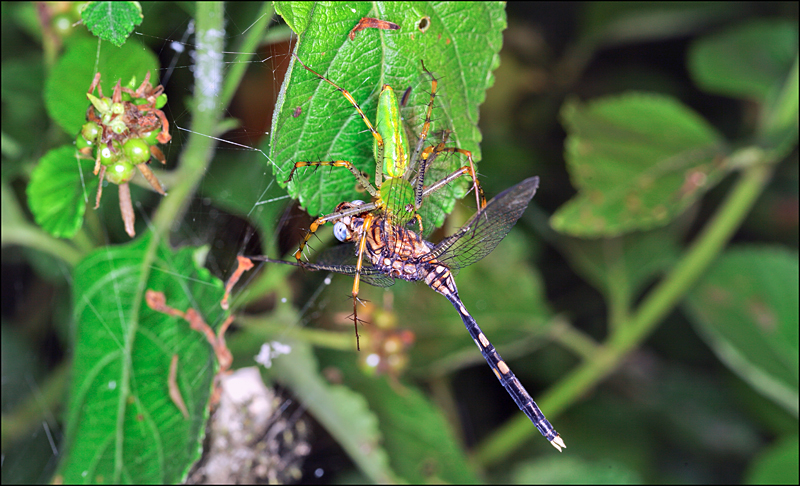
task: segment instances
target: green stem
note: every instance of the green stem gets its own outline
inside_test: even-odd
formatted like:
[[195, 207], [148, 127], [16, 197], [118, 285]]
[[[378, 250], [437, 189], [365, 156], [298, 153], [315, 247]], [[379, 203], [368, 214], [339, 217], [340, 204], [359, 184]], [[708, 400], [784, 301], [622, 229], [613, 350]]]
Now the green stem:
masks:
[[609, 310], [608, 317], [609, 329], [612, 334], [628, 321], [631, 303], [631, 291], [629, 273], [625, 266], [624, 252], [622, 238], [614, 238], [603, 242], [603, 248], [608, 274], [605, 294]]
[[[236, 324], [246, 328], [246, 332], [242, 333], [241, 344], [257, 342], [262, 342], [266, 339], [274, 339], [283, 337], [305, 342], [314, 346], [329, 349], [344, 351], [353, 351], [355, 347], [355, 341], [352, 332], [346, 332], [328, 331], [301, 327], [297, 324], [300, 320], [295, 311], [291, 313], [296, 319], [287, 318], [281, 319], [272, 314], [268, 317], [250, 316], [241, 316], [236, 318]], [[362, 348], [367, 347], [369, 343], [365, 335], [362, 339]], [[233, 336], [230, 340], [236, 344], [237, 337]], [[233, 348], [233, 344], [229, 347]]]
[[222, 54], [224, 43], [223, 4], [219, 2], [198, 2], [196, 15], [197, 29], [196, 36], [197, 42], [193, 107], [192, 130], [180, 158], [176, 179], [179, 183], [171, 188], [153, 218], [154, 246], [168, 232], [174, 222], [178, 220], [188, 205], [214, 154], [215, 140], [199, 134], [214, 134], [225, 105], [219, 102], [223, 68]]
[[30, 396], [8, 412], [3, 412], [2, 443], [2, 451], [6, 453], [6, 447], [32, 434], [37, 427], [41, 428], [42, 421], [48, 421], [52, 418], [52, 412], [64, 403], [69, 380], [71, 361], [65, 360], [51, 373], [47, 377], [42, 385], [35, 388]]
[[81, 260], [84, 254], [71, 243], [54, 237], [40, 228], [28, 222], [11, 187], [3, 182], [0, 186], [0, 197], [2, 201], [2, 232], [0, 236], [3, 247], [14, 244], [38, 250], [64, 262], [73, 267]]
[[[675, 307], [692, 288], [716, 258], [742, 222], [765, 187], [772, 172], [772, 165], [760, 164], [748, 168], [740, 177], [735, 186], [701, 233], [672, 271], [649, 293], [632, 317], [614, 330], [608, 340], [591, 359], [587, 360], [536, 401], [551, 420], [576, 401], [616, 369], [629, 353], [638, 346]], [[536, 430], [524, 415], [519, 414], [484, 441], [476, 450], [474, 459], [484, 467], [500, 461], [534, 435]]]

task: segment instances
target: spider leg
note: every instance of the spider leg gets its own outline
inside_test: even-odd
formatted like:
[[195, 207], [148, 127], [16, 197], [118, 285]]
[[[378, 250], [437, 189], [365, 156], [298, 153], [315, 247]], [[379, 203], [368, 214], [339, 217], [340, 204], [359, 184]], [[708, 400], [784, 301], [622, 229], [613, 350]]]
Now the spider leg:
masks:
[[[419, 157], [428, 135], [431, 123], [432, 109], [437, 90], [438, 82], [436, 78], [425, 68], [424, 64], [421, 60], [423, 72], [431, 78], [431, 89], [430, 100], [427, 107], [426, 117], [416, 146], [411, 159], [412, 161], [416, 161]], [[409, 171], [411, 170], [413, 164], [409, 164]]]
[[360, 282], [360, 274], [363, 267], [363, 258], [366, 248], [367, 235], [374, 222], [374, 215], [370, 213], [364, 217], [363, 228], [359, 241], [358, 250], [358, 256], [352, 292], [353, 302], [353, 319], [357, 342], [357, 350], [360, 350], [360, 342], [357, 325], [358, 321], [357, 312], [357, 305], [359, 301], [358, 297]]
[[307, 162], [303, 161], [296, 162], [290, 172], [288, 179], [283, 182], [287, 183], [291, 181], [297, 169], [304, 167], [319, 167], [323, 166], [338, 167], [343, 167], [347, 169], [355, 176], [357, 180], [369, 193], [373, 197], [378, 197], [379, 195], [377, 190], [369, 181], [366, 174], [357, 169], [353, 164], [345, 160], [336, 160], [332, 161]]
[[377, 166], [376, 184], [380, 184], [380, 177], [382, 173], [381, 168], [382, 162], [384, 158], [384, 142], [382, 137], [374, 127], [350, 93], [346, 90], [340, 87], [325, 77], [314, 71], [307, 66], [295, 55], [294, 56], [298, 62], [308, 71], [316, 75], [319, 79], [324, 81], [331, 85], [345, 97], [357, 111], [373, 136], [377, 145], [376, 157], [376, 161], [382, 161]]

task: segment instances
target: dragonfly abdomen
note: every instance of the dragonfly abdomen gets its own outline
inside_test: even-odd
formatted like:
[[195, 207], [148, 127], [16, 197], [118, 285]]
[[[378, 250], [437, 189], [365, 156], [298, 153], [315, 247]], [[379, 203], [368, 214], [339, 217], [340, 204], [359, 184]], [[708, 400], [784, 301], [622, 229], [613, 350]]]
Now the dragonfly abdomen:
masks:
[[447, 269], [448, 278], [441, 282], [435, 282], [429, 286], [442, 294], [452, 303], [457, 310], [468, 331], [484, 357], [498, 379], [513, 399], [521, 411], [525, 413], [540, 432], [551, 444], [560, 451], [566, 447], [559, 435], [521, 383], [498, 353], [476, 322], [466, 309], [459, 297], [457, 291], [449, 291], [446, 284], [451, 284], [455, 288], [452, 277]]

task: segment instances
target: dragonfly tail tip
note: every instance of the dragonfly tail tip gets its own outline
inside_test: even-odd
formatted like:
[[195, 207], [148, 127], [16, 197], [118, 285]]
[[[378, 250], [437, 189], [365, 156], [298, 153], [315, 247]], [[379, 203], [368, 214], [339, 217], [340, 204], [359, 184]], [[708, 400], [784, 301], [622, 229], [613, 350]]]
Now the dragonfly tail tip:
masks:
[[562, 450], [562, 448], [566, 448], [566, 446], [563, 440], [558, 434], [555, 438], [550, 441], [550, 444], [554, 446], [560, 453]]

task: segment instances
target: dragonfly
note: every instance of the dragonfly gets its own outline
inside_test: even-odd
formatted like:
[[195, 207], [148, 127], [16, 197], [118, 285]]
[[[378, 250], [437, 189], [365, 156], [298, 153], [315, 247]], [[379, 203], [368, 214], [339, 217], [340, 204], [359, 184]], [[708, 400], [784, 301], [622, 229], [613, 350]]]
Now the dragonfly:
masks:
[[[295, 254], [298, 263], [302, 261], [303, 251], [311, 237], [322, 225], [358, 215], [366, 227], [390, 225], [400, 227], [417, 220], [420, 234], [424, 232], [420, 211], [426, 198], [463, 176], [470, 177], [479, 210], [487, 204], [475, 170], [472, 152], [460, 148], [446, 146], [450, 132], [445, 130], [439, 143], [425, 147], [431, 125], [431, 118], [438, 82], [421, 61], [422, 71], [431, 81], [431, 91], [424, 122], [412, 153], [400, 112], [400, 102], [391, 86], [384, 84], [380, 91], [374, 125], [349, 92], [324, 76], [313, 70], [295, 56], [298, 63], [305, 69], [340, 92], [356, 110], [374, 139], [373, 152], [376, 164], [374, 184], [370, 183], [367, 174], [362, 172], [348, 160], [304, 161], [295, 162], [285, 183], [290, 183], [298, 170], [310, 167], [318, 168], [324, 166], [345, 168], [351, 172], [372, 198], [371, 202], [358, 205], [338, 205], [333, 213], [322, 216], [314, 220]], [[460, 154], [466, 157], [467, 164], [425, 187], [425, 178], [436, 159], [448, 153]], [[358, 317], [357, 308], [360, 272], [356, 272], [353, 286], [353, 320], [357, 335]], [[363, 238], [368, 232], [364, 230], [359, 248], [359, 262], [366, 246]]]
[[249, 257], [253, 260], [292, 265], [315, 271], [328, 271], [349, 275], [360, 275], [361, 280], [376, 286], [385, 287], [393, 285], [396, 279], [411, 281], [424, 281], [428, 286], [448, 299], [456, 309], [473, 340], [503, 386], [544, 437], [560, 452], [566, 445], [521, 383], [500, 356], [460, 299], [454, 278], [459, 269], [477, 262], [493, 251], [522, 215], [538, 187], [539, 177], [531, 177], [500, 193], [472, 216], [468, 222], [452, 235], [435, 245], [423, 239], [420, 235], [408, 228], [391, 224], [387, 219], [375, 215], [368, 209], [359, 213], [357, 209], [370, 206], [361, 201], [343, 202], [336, 208], [350, 213], [335, 223], [334, 234], [341, 241], [355, 244], [340, 245], [323, 253], [317, 263], [294, 262], [258, 257]]

